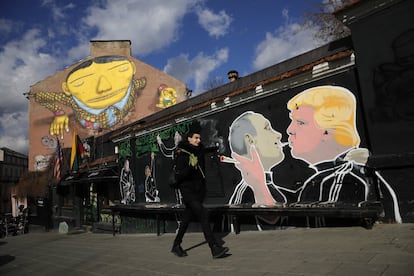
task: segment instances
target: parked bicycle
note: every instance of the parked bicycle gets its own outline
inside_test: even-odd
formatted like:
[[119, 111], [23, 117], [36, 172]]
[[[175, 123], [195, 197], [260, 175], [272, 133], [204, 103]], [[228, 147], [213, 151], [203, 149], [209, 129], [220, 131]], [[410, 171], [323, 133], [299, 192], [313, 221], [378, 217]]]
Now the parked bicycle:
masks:
[[27, 208], [21, 208], [20, 207], [18, 216], [14, 217], [13, 217], [11, 213], [3, 214], [0, 215], [0, 238], [6, 237], [11, 235], [13, 236], [21, 234], [24, 234], [28, 232], [28, 212]]

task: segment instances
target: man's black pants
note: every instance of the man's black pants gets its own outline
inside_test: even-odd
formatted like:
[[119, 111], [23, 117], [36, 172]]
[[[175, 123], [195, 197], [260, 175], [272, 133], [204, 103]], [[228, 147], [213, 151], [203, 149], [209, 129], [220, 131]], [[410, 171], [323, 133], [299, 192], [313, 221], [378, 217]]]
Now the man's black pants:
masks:
[[182, 243], [183, 237], [187, 230], [192, 218], [194, 217], [200, 222], [204, 236], [210, 247], [212, 247], [215, 243], [215, 239], [209, 224], [208, 217], [208, 212], [206, 208], [202, 204], [202, 202], [198, 201], [184, 201], [185, 207], [184, 213], [182, 219], [178, 232], [174, 241], [174, 246]]

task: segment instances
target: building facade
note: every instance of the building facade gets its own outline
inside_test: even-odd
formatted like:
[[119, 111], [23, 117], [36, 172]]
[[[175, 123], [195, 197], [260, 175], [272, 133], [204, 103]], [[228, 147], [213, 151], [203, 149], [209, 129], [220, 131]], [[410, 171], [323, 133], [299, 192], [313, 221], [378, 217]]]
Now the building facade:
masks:
[[5, 214], [10, 213], [14, 216], [16, 216], [19, 205], [27, 206], [25, 198], [19, 198], [16, 194], [16, 185], [18, 184], [20, 177], [27, 171], [28, 161], [28, 156], [4, 147], [0, 149], [0, 197], [1, 201], [0, 206], [0, 214]]
[[[86, 186], [91, 185], [91, 180], [78, 187], [61, 187], [57, 190], [55, 183], [65, 179], [73, 174], [78, 175], [84, 172], [82, 166], [100, 167], [108, 165], [108, 160], [103, 157], [109, 154], [115, 155], [114, 148], [110, 145], [101, 143], [102, 139], [94, 139], [98, 136], [105, 136], [109, 132], [123, 128], [132, 122], [136, 122], [151, 114], [187, 99], [187, 89], [184, 83], [141, 61], [131, 56], [131, 42], [127, 40], [117, 40], [113, 41], [90, 41], [91, 51], [90, 56], [49, 77], [31, 86], [28, 94], [29, 104], [29, 171], [43, 171], [56, 162], [54, 158], [61, 147], [65, 153], [60, 161], [59, 179], [49, 184], [51, 189], [46, 196], [49, 200], [48, 204], [49, 213], [58, 218], [76, 221], [77, 226], [81, 223], [80, 218], [81, 206], [90, 206], [89, 199], [72, 198], [73, 194], [92, 194], [95, 188]], [[75, 152], [81, 149], [77, 146], [82, 144], [82, 152]], [[103, 180], [95, 177], [93, 181]], [[88, 164], [87, 160], [96, 164]], [[73, 219], [74, 212], [77, 218]], [[105, 181], [111, 178], [105, 177]], [[73, 157], [78, 153], [77, 158]]]
[[[172, 152], [177, 146], [177, 141], [183, 139], [193, 123], [201, 124], [203, 143], [209, 147], [218, 146], [217, 152], [207, 158], [206, 180], [209, 192], [207, 202], [213, 204], [245, 204], [265, 207], [280, 204], [321, 208], [355, 206], [359, 208], [379, 204], [384, 208], [379, 219], [386, 222], [413, 222], [413, 194], [410, 184], [414, 179], [414, 148], [410, 140], [413, 135], [411, 77], [413, 72], [412, 62], [414, 55], [414, 23], [410, 18], [414, 10], [413, 1], [355, 1], [350, 5], [335, 12], [336, 16], [352, 29], [352, 37], [336, 41], [302, 55], [236, 80], [230, 83], [145, 118], [145, 123], [131, 126], [125, 131], [114, 131], [112, 140], [119, 149], [119, 160], [128, 160], [129, 166], [133, 168], [135, 187], [144, 191], [138, 200], [146, 202], [145, 189], [148, 177], [145, 168], [150, 168], [152, 183], [156, 183], [156, 194], [161, 203], [175, 203], [181, 200], [168, 186], [168, 173], [172, 165]], [[253, 179], [249, 174], [262, 170], [263, 179]], [[381, 28], [381, 36], [375, 34]]]
[[[99, 222], [108, 219], [106, 212], [111, 205], [149, 204], [154, 207], [180, 203], [180, 194], [167, 186], [172, 164], [172, 154], [193, 124], [201, 124], [204, 146], [216, 149], [206, 158], [207, 203], [225, 205], [246, 205], [259, 207], [276, 206], [323, 208], [364, 208], [374, 205], [381, 205], [383, 209], [380, 220], [387, 222], [410, 222], [414, 220], [413, 192], [410, 185], [414, 179], [414, 149], [411, 140], [413, 134], [411, 78], [412, 74], [413, 37], [414, 24], [411, 19], [414, 9], [414, 1], [377, 0], [372, 1], [357, 1], [335, 12], [336, 16], [352, 29], [352, 36], [331, 43], [247, 76], [239, 76], [229, 83], [163, 109], [157, 109], [114, 127], [110, 126], [96, 132], [87, 127], [82, 130], [90, 150], [83, 167], [75, 174], [67, 175], [56, 187], [63, 201], [69, 201], [71, 215], [59, 214], [62, 219], [75, 218], [75, 224], [91, 221]], [[73, 114], [76, 124], [91, 126], [91, 121]], [[44, 102], [34, 99], [33, 106], [46, 112]], [[153, 95], [153, 107], [164, 102]], [[273, 223], [265, 219], [260, 221], [261, 226]], [[129, 226], [137, 228], [143, 226], [131, 221]], [[54, 115], [62, 114], [59, 109], [53, 109]], [[42, 141], [42, 137], [34, 135], [34, 140]], [[381, 37], [375, 33], [381, 28]], [[43, 133], [50, 128], [46, 124]]]

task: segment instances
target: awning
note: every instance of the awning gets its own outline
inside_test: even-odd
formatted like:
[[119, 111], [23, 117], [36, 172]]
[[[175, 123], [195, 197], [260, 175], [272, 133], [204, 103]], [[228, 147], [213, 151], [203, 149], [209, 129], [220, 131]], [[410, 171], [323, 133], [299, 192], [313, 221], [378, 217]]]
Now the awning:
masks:
[[109, 167], [108, 168], [104, 168], [91, 170], [83, 172], [78, 175], [70, 175], [60, 182], [59, 185], [65, 186], [80, 183], [90, 183], [109, 182], [107, 181], [111, 182], [118, 181], [119, 179], [118, 167]]

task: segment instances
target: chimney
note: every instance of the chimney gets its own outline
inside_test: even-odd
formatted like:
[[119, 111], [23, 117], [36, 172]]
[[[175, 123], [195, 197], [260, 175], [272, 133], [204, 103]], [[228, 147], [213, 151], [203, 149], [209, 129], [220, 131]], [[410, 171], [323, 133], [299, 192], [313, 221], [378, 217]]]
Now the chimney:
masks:
[[90, 49], [91, 57], [105, 56], [108, 55], [131, 56], [131, 41], [129, 40], [91, 40], [90, 43]]
[[238, 71], [234, 70], [232, 70], [227, 73], [229, 81], [232, 82], [236, 81], [237, 80], [239, 75], [238, 76]]

